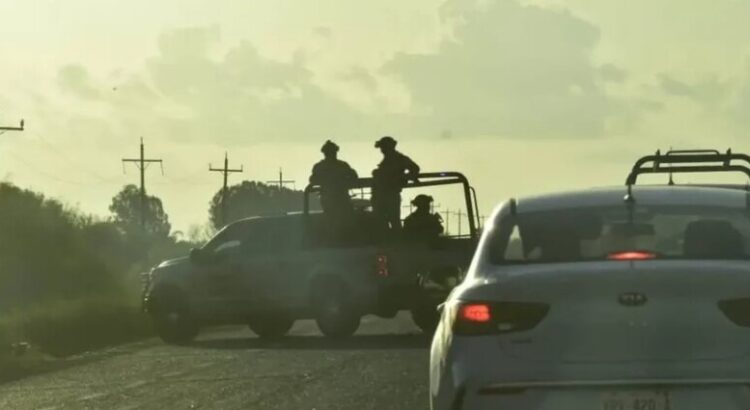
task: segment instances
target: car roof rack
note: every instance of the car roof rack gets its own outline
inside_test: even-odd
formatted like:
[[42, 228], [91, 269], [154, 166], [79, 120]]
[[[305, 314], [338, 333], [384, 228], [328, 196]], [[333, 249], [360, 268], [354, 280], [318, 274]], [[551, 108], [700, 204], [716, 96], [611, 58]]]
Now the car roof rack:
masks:
[[695, 150], [669, 150], [663, 155], [658, 149], [654, 155], [648, 155], [638, 159], [632, 168], [626, 180], [626, 185], [629, 187], [636, 184], [639, 176], [645, 174], [670, 174], [669, 185], [674, 185], [672, 174], [684, 173], [740, 172], [746, 175], [750, 182], [750, 155], [738, 153], [733, 153], [729, 148], [725, 153], [712, 149], [697, 149]]

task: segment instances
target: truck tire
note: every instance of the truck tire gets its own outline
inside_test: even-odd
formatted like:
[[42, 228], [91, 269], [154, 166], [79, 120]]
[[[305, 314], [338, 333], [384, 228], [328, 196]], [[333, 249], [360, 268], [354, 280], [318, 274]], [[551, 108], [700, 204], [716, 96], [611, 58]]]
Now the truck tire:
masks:
[[313, 306], [315, 314], [315, 319], [319, 329], [325, 336], [332, 338], [343, 338], [348, 337], [354, 334], [360, 325], [361, 316], [352, 308], [344, 285], [339, 283], [333, 282], [318, 287], [313, 298]]
[[289, 315], [261, 315], [252, 317], [248, 319], [248, 326], [260, 339], [276, 339], [285, 336], [295, 323], [295, 320], [288, 316]]
[[440, 319], [440, 315], [436, 306], [428, 304], [424, 304], [419, 306], [418, 306], [411, 309], [411, 313], [412, 319], [416, 326], [419, 327], [422, 332], [430, 335], [434, 333], [438, 325]]
[[187, 302], [184, 297], [179, 292], [173, 291], [165, 292], [157, 295], [156, 300], [150, 311], [151, 316], [157, 335], [167, 344], [183, 345], [188, 343], [195, 339], [199, 332], [199, 327], [190, 314]]

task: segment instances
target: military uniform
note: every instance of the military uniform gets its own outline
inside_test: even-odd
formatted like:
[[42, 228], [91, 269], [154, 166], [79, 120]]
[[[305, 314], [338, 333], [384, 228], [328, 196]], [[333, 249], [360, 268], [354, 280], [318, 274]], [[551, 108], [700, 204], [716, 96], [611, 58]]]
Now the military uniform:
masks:
[[395, 150], [396, 141], [389, 137], [385, 137], [375, 144], [380, 148], [384, 145], [390, 148], [384, 155], [383, 160], [373, 172], [372, 199], [373, 210], [391, 229], [401, 229], [401, 224], [401, 191], [410, 178], [416, 180], [420, 171], [419, 166], [407, 156]]
[[344, 161], [336, 159], [324, 159], [314, 165], [310, 179], [310, 183], [321, 186], [320, 196], [322, 209], [325, 213], [338, 214], [346, 212], [350, 212], [353, 208], [349, 190], [358, 180], [358, 176], [355, 170], [350, 167], [349, 164]]
[[408, 216], [404, 221], [404, 233], [410, 237], [420, 239], [430, 239], [438, 236], [443, 233], [444, 229], [442, 223], [442, 217], [436, 213], [430, 213], [429, 210], [417, 210]]

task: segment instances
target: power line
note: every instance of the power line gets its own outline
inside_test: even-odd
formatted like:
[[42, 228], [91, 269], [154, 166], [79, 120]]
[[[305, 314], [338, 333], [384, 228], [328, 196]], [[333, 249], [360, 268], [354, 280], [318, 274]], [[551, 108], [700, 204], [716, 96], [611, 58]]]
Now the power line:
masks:
[[144, 152], [145, 152], [143, 138], [141, 138], [140, 151], [140, 158], [132, 159], [126, 158], [122, 159], [124, 171], [124, 163], [134, 163], [140, 172], [140, 219], [141, 225], [145, 230], [146, 208], [146, 200], [145, 177], [145, 172], [148, 166], [153, 163], [159, 163], [161, 167], [163, 176], [163, 159], [146, 159]]
[[209, 172], [221, 172], [223, 175], [223, 185], [221, 199], [221, 212], [222, 226], [227, 225], [227, 217], [226, 202], [228, 191], [228, 175], [231, 173], [239, 173], [243, 172], [243, 165], [238, 169], [229, 169], [228, 154], [225, 152], [224, 167], [222, 168], [213, 168], [209, 163]]
[[95, 172], [88, 168], [84, 167], [78, 162], [73, 160], [65, 154], [63, 149], [56, 145], [50, 142], [39, 133], [31, 131], [31, 134], [36, 137], [36, 139], [44, 145], [51, 151], [55, 153], [55, 157], [61, 158], [64, 162], [80, 171], [80, 172], [92, 177], [103, 183], [112, 183], [120, 180], [121, 176], [103, 176]]

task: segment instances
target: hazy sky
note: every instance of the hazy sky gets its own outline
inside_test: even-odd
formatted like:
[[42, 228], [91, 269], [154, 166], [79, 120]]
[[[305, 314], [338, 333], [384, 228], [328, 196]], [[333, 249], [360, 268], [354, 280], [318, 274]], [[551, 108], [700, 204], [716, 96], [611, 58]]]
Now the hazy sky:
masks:
[[746, 129], [750, 122], [750, 2], [742, 0], [649, 1], [555, 0], [382, 0], [367, 3], [338, 0], [256, 0], [252, 1], [144, 0], [0, 0], [0, 124], [10, 125], [25, 117], [29, 131], [0, 135], [0, 177], [59, 198], [88, 212], [105, 215], [110, 199], [124, 183], [137, 183], [137, 170], [131, 166], [124, 175], [120, 158], [137, 156], [139, 137], [144, 136], [148, 156], [164, 159], [165, 176], [155, 167], [148, 172], [148, 192], [161, 196], [176, 230], [206, 221], [207, 203], [221, 183], [220, 175], [207, 171], [209, 161], [218, 166], [227, 150], [233, 165], [244, 165], [246, 172], [231, 179], [274, 179], [279, 167], [302, 188], [323, 140], [333, 138], [342, 146], [342, 155], [362, 174], [368, 174], [380, 159], [371, 142], [386, 133], [398, 138], [402, 149], [427, 170], [462, 170], [476, 184], [484, 212], [509, 196], [596, 185], [621, 184], [633, 159], [655, 149], [709, 147], [750, 150]]

